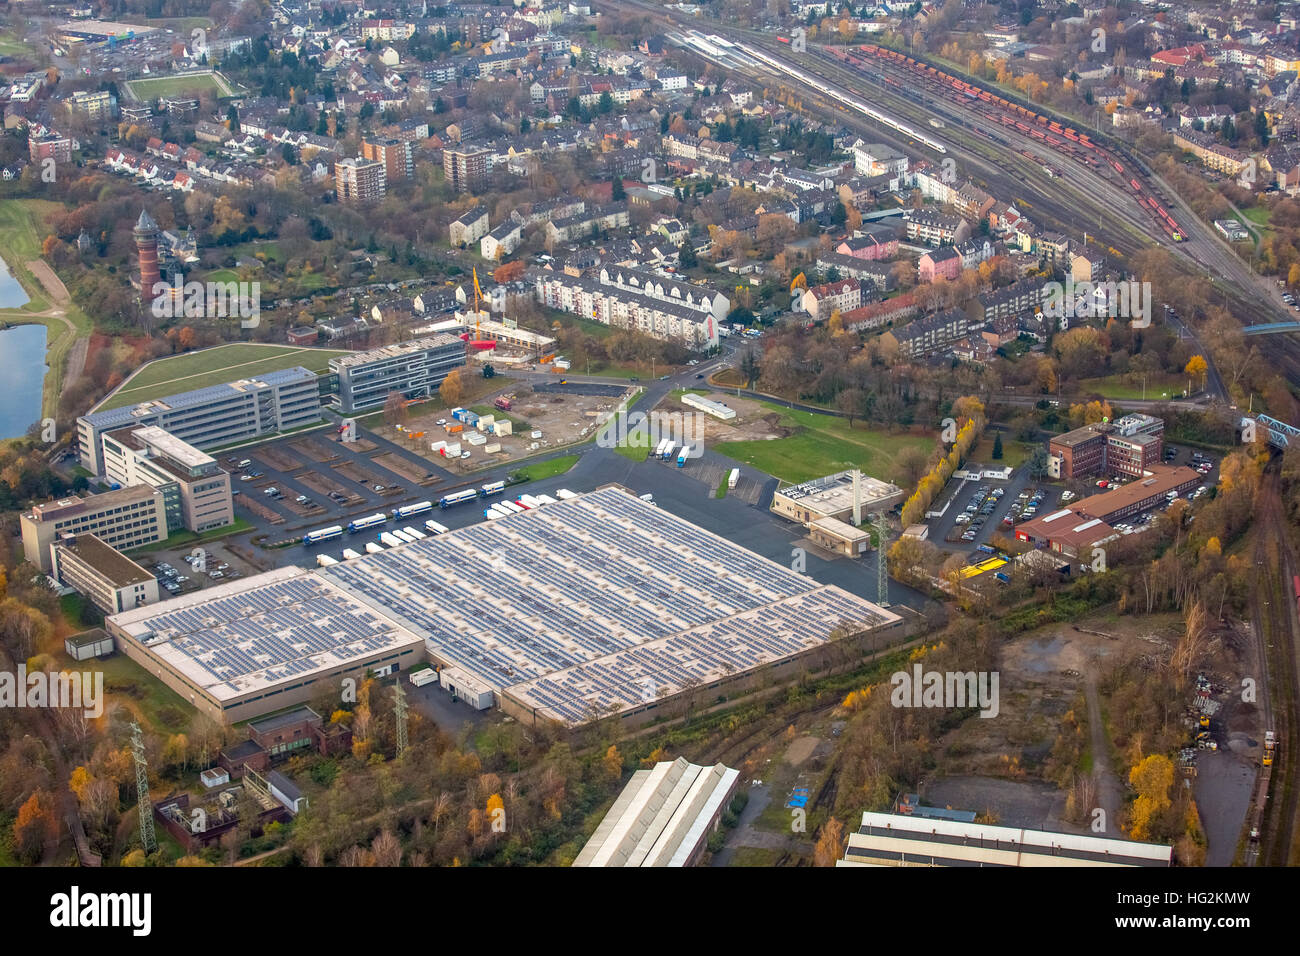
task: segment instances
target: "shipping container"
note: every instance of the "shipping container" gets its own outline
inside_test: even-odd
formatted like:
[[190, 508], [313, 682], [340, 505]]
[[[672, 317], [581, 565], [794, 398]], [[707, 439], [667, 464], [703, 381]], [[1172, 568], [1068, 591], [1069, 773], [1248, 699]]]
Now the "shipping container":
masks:
[[411, 684], [418, 687], [437, 681], [439, 676], [437, 671], [432, 668], [426, 668], [421, 670], [411, 673], [409, 679]]
[[431, 519], [425, 521], [425, 527], [431, 532], [436, 535], [447, 533], [449, 529], [437, 522]]

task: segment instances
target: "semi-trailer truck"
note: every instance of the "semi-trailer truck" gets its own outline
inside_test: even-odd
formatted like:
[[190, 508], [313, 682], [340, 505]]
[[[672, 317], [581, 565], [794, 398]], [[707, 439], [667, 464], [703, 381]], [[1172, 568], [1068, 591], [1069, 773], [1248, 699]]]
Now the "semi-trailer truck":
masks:
[[679, 453], [677, 457], [677, 468], [683, 468], [689, 455], [692, 446], [684, 445]]
[[389, 548], [395, 548], [406, 542], [387, 531], [380, 533], [378, 540], [382, 544]]
[[323, 567], [327, 567], [332, 565], [339, 564], [338, 560], [328, 555], [322, 554], [317, 557], [318, 566]]
[[409, 526], [402, 529], [406, 534], [416, 540], [422, 539], [428, 536], [425, 533], [413, 527]]
[[738, 468], [733, 468], [729, 474], [728, 479], [728, 489], [733, 491], [736, 487], [739, 479], [740, 473]]
[[449, 529], [434, 520], [430, 519], [425, 521], [425, 527], [431, 532], [436, 535], [447, 533]]
[[344, 560], [348, 561], [357, 559], [361, 557], [360, 553], [350, 548], [347, 548], [341, 553]]
[[384, 550], [382, 546], [375, 542], [367, 542], [365, 545], [365, 549], [368, 554], [373, 554], [380, 553]]

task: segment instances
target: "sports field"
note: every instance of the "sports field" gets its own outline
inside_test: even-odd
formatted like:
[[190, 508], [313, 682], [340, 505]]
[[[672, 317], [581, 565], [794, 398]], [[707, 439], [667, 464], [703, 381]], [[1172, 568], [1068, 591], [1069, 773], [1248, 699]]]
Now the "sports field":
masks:
[[852, 468], [859, 468], [870, 476], [900, 483], [901, 476], [895, 466], [897, 456], [906, 448], [913, 447], [928, 455], [935, 447], [935, 437], [905, 433], [894, 434], [856, 422], [851, 429], [846, 419], [786, 408], [762, 402], [764, 410], [780, 413], [779, 425], [794, 430], [789, 436], [781, 439], [720, 442], [714, 448], [717, 452], [791, 483], [797, 483]]
[[216, 71], [176, 76], [165, 76], [144, 78], [127, 81], [124, 85], [138, 102], [147, 102], [160, 97], [188, 95], [194, 96], [207, 91], [215, 92], [219, 97], [233, 96], [234, 92], [230, 83]]
[[156, 360], [144, 366], [96, 410], [106, 410], [245, 378], [258, 374], [299, 366], [318, 373], [327, 371], [329, 358], [350, 354], [347, 350], [334, 350], [248, 343], [236, 343]]

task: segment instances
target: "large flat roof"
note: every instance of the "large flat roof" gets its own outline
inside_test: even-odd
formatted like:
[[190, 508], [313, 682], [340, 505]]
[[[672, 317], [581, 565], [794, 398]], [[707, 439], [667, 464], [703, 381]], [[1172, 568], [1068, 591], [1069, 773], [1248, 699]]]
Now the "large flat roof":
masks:
[[189, 468], [198, 468], [216, 464], [216, 459], [157, 426], [145, 426], [135, 430], [134, 434], [138, 440], [170, 458], [182, 466]]
[[300, 680], [380, 652], [405, 647], [421, 639], [394, 621], [378, 614], [322, 576], [293, 566], [111, 616], [110, 623], [146, 648], [149, 653], [220, 703], [269, 688], [291, 678]]
[[443, 333], [404, 343], [386, 346], [363, 352], [355, 353], [331, 359], [331, 367], [337, 369], [350, 368], [388, 359], [417, 354], [428, 350], [460, 343], [458, 337]]
[[141, 566], [94, 535], [86, 533], [56, 540], [55, 545], [61, 550], [69, 552], [86, 563], [118, 589], [153, 580], [154, 575]]
[[83, 417], [89, 424], [101, 430], [133, 424], [145, 415], [190, 407], [221, 399], [227, 399], [282, 384], [307, 379], [315, 380], [318, 376], [305, 368], [299, 366], [258, 374], [249, 378], [203, 388], [87, 414]]
[[496, 691], [567, 725], [633, 709], [688, 688], [707, 684], [802, 653], [825, 643], [838, 625], [855, 631], [898, 624], [900, 616], [838, 588], [825, 586], [615, 488], [608, 488], [335, 565], [317, 572], [372, 607], [426, 638], [431, 654], [477, 677]]
[[56, 520], [89, 511], [94, 512], [102, 511], [145, 498], [161, 495], [149, 485], [139, 484], [83, 497], [74, 496], [34, 505], [30, 515], [35, 521]]
[[[850, 470], [778, 489], [776, 495], [800, 504], [824, 515], [831, 515], [851, 509], [853, 505], [853, 472]], [[894, 485], [863, 474], [860, 483], [864, 512], [872, 509], [873, 503], [901, 493], [901, 489]]]

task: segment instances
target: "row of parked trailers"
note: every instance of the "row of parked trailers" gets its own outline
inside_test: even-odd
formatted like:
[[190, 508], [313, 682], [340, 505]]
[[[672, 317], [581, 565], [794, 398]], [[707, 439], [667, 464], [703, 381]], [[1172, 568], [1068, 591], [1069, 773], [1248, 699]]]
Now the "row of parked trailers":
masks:
[[[1181, 228], [1157, 198], [1144, 190], [1138, 178], [1104, 148], [1092, 142], [1087, 134], [934, 67], [898, 51], [868, 44], [853, 51], [827, 49], [828, 53], [860, 71], [866, 71], [868, 61], [856, 53], [903, 68], [929, 81], [941, 95], [967, 109], [974, 108], [979, 115], [1035, 139], [1093, 168], [1098, 168], [1104, 160], [1133, 191], [1140, 206], [1151, 215], [1158, 226], [1175, 242], [1186, 241]], [[976, 125], [974, 131], [989, 138], [995, 138]], [[885, 82], [897, 86], [897, 82], [885, 76]]]
[[557, 502], [557, 498], [547, 495], [530, 495], [526, 494], [513, 501], [505, 500], [495, 504], [483, 512], [485, 519], [490, 520], [535, 509], [548, 504], [553, 504]]
[[[653, 457], [667, 461], [672, 461], [677, 444], [671, 439], [664, 439], [657, 446]], [[676, 455], [676, 465], [680, 468], [684, 467], [691, 454], [691, 445], [683, 444]]]

